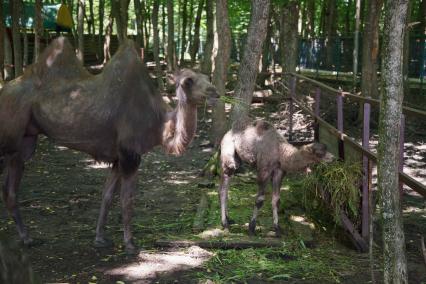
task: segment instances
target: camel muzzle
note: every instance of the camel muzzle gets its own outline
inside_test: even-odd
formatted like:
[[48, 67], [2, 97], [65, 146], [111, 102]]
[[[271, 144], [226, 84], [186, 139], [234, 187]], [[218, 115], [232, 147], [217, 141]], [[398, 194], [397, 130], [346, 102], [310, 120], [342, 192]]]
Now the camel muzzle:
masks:
[[220, 96], [217, 91], [216, 88], [212, 87], [211, 87], [206, 90], [207, 100], [207, 104], [210, 106], [215, 106], [217, 102], [220, 98]]

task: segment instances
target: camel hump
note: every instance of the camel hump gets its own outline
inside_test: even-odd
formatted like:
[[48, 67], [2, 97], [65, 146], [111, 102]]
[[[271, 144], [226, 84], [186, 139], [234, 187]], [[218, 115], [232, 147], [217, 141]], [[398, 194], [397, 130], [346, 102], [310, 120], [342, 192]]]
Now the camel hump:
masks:
[[44, 50], [40, 55], [36, 62], [25, 72], [24, 76], [29, 77], [36, 76], [41, 84], [47, 84], [59, 79], [72, 80], [89, 76], [88, 71], [83, 66], [77, 57], [74, 49], [70, 42], [66, 37], [60, 36], [52, 41]]

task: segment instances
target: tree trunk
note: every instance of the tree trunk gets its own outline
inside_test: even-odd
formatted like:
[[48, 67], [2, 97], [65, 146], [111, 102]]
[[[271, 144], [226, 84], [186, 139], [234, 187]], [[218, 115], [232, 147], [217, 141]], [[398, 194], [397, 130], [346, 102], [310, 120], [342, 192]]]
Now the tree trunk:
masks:
[[162, 77], [162, 73], [159, 56], [159, 30], [158, 19], [160, 0], [154, 0], [153, 5], [152, 17], [153, 31], [153, 48], [154, 58], [156, 65], [156, 75], [159, 89], [162, 90], [164, 89]]
[[307, 19], [308, 21], [306, 29], [307, 35], [310, 38], [314, 38], [315, 36], [315, 11], [316, 13], [315, 6], [315, 0], [306, 0], [308, 1], [307, 6]]
[[[281, 48], [282, 68], [283, 72], [296, 72], [297, 63], [298, 59], [298, 18], [299, 12], [298, 1], [293, 0], [282, 6], [281, 29], [281, 40], [280, 38]], [[283, 81], [286, 77], [288, 80], [288, 76], [283, 76]], [[290, 82], [282, 82], [288, 85]]]
[[136, 25], [137, 29], [136, 40], [142, 49], [143, 47], [144, 49], [144, 41], [143, 22], [143, 12], [141, 2], [141, 0], [135, 0], [134, 0], [134, 4], [136, 17]]
[[187, 22], [187, 6], [188, 0], [183, 0], [182, 11], [182, 25], [181, 32], [182, 30], [181, 37], [181, 41], [180, 60], [180, 65], [182, 66], [184, 63], [184, 58], [186, 46], [186, 40]]
[[378, 187], [382, 195], [383, 210], [382, 215], [383, 231], [384, 283], [408, 283], [406, 258], [405, 253], [405, 239], [404, 235], [399, 186], [399, 158], [400, 133], [403, 96], [403, 50], [408, 8], [408, 0], [386, 1], [386, 13], [384, 25], [383, 61], [382, 70], [382, 90], [379, 129], [378, 162]]
[[3, 15], [3, 11], [4, 7], [3, 5], [3, 1], [0, 1], [0, 85], [5, 78], [4, 73], [5, 51], [4, 53], [5, 41], [5, 29]]
[[368, 12], [363, 34], [362, 69], [361, 94], [366, 97], [378, 98], [378, 89], [377, 74], [378, 66], [379, 44], [379, 25], [380, 15], [383, 4], [383, 0], [376, 0], [374, 1], [369, 1], [368, 6]]
[[197, 9], [197, 13], [196, 18], [194, 24], [194, 33], [193, 40], [191, 43], [190, 52], [191, 60], [191, 64], [194, 65], [196, 61], [197, 54], [199, 49], [200, 39], [200, 27], [202, 12], [204, 5], [204, 0], [199, 0], [198, 6]]
[[214, 12], [213, 1], [210, 1], [206, 0], [206, 12], [207, 30], [206, 41], [204, 51], [203, 61], [201, 67], [201, 71], [206, 74], [210, 75], [212, 71], [212, 55], [214, 43]]
[[37, 61], [39, 55], [41, 51], [41, 39], [43, 31], [43, 25], [41, 11], [42, 13], [42, 0], [36, 0], [35, 5], [35, 29], [34, 50], [34, 62]]
[[128, 10], [129, 0], [112, 0], [111, 6], [116, 23], [116, 27], [118, 40], [120, 44], [124, 42], [124, 41], [127, 37], [127, 28]]
[[[215, 69], [213, 75], [213, 82], [220, 96], [224, 96], [226, 92], [226, 87], [228, 68], [230, 59], [231, 45], [231, 34], [228, 13], [228, 0], [216, 0], [216, 22], [217, 28], [218, 50], [215, 59]], [[213, 118], [211, 142], [215, 144], [213, 145], [218, 146], [227, 128], [225, 105], [223, 101], [218, 101], [213, 110]]]
[[85, 0], [78, 0], [78, 12], [77, 25], [78, 43], [78, 47], [77, 56], [82, 63], [84, 63], [84, 18], [85, 4]]
[[28, 42], [28, 36], [25, 30], [24, 29], [23, 36], [23, 69], [24, 67], [25, 69], [29, 62], [28, 55], [29, 57]]
[[22, 52], [21, 44], [20, 27], [20, 23], [21, 7], [22, 3], [21, 0], [17, 0], [15, 1], [9, 2], [12, 10], [11, 12], [12, 18], [12, 32], [14, 64], [14, 72], [15, 78], [19, 76], [23, 73]]
[[148, 50], [149, 48], [149, 37], [150, 39], [149, 24], [150, 18], [149, 14], [150, 14], [148, 10], [149, 10], [149, 6], [147, 6], [148, 3], [144, 1], [141, 4], [143, 13], [142, 14], [143, 20], [144, 38], [144, 46], [145, 50]]
[[166, 47], [165, 49], [166, 43], [166, 14], [167, 16], [166, 9], [166, 0], [162, 0], [162, 45], [161, 43], [162, 51], [165, 58], [166, 52]]
[[99, 20], [98, 39], [98, 58], [102, 58], [102, 49], [103, 38], [104, 24], [105, 6], [105, 0], [99, 0], [99, 5], [98, 10], [99, 16]]
[[12, 67], [13, 63], [13, 53], [10, 38], [6, 33], [4, 39], [4, 57], [5, 55], [4, 62], [4, 80], [7, 81], [13, 79], [14, 75], [14, 71]]
[[426, 0], [422, 0], [420, 4], [419, 11], [417, 19], [420, 23], [416, 29], [417, 33], [421, 35], [422, 35], [426, 34]]
[[167, 67], [169, 71], [175, 70], [176, 66], [175, 61], [174, 34], [174, 21], [173, 4], [173, 0], [167, 0], [167, 15], [168, 19], [167, 23], [168, 27], [168, 34], [167, 55]]
[[[346, 9], [345, 22], [345, 34], [348, 36], [350, 36], [351, 31], [352, 13], [352, 0], [348, 0], [347, 3]], [[357, 2], [361, 0], [355, 0]]]
[[95, 33], [94, 16], [93, 0], [89, 0], [89, 13], [88, 28], [89, 34], [94, 35]]
[[404, 38], [404, 42], [403, 67], [404, 89], [404, 93], [405, 97], [410, 95], [409, 76], [409, 61], [410, 51], [409, 47], [410, 35], [410, 29], [409, 24], [411, 19], [412, 5], [410, 1], [409, 0], [406, 21], [406, 30]]
[[248, 32], [246, 45], [243, 53], [243, 57], [239, 69], [239, 74], [237, 83], [235, 89], [235, 96], [240, 99], [242, 103], [234, 105], [231, 116], [233, 123], [233, 128], [238, 128], [239, 124], [248, 118], [249, 108], [252, 98], [259, 67], [259, 63], [262, 50], [262, 45], [266, 37], [269, 14], [270, 2], [269, 0], [251, 0], [251, 17]]
[[189, 19], [188, 25], [187, 23], [188, 29], [188, 38], [186, 48], [188, 50], [188, 54], [190, 52], [189, 49], [193, 40], [193, 32], [192, 34], [193, 28], [192, 30], [193, 25], [194, 9], [194, 0], [188, 0], [190, 1], [189, 16], [188, 21]]
[[106, 24], [105, 31], [105, 36], [103, 48], [104, 50], [104, 57], [103, 64], [107, 64], [105, 63], [110, 60], [111, 56], [110, 49], [111, 37], [113, 28], [114, 20], [113, 13], [111, 10], [110, 14], [107, 25]]
[[353, 86], [354, 94], [356, 91], [357, 84], [358, 64], [359, 46], [359, 42], [360, 22], [360, 18], [361, 0], [355, 0], [356, 5], [355, 22], [354, 40], [353, 61]]
[[337, 10], [336, 0], [328, 0], [327, 4], [326, 13], [325, 24], [326, 46], [326, 60], [327, 64], [331, 66], [333, 62], [333, 54], [334, 50], [336, 35], [336, 8]]

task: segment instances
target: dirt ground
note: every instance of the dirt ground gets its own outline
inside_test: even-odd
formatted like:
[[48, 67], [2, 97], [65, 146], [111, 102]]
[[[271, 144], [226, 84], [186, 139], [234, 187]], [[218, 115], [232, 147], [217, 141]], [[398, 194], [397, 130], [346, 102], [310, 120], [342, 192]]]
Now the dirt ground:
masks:
[[[109, 249], [95, 249], [92, 245], [101, 197], [102, 186], [108, 173], [107, 165], [96, 164], [89, 156], [53, 145], [47, 139], [41, 138], [35, 157], [27, 165], [19, 198], [23, 217], [35, 242], [31, 248], [20, 248], [12, 252], [26, 255], [37, 279], [42, 283], [236, 283], [370, 283], [370, 266], [368, 255], [359, 253], [335, 236], [336, 231], [330, 232], [318, 228], [314, 230], [291, 193], [293, 184], [297, 183], [297, 178], [288, 178], [283, 186], [282, 209], [280, 223], [289, 232], [280, 239], [283, 247], [271, 249], [225, 250], [206, 250], [196, 247], [181, 249], [160, 249], [153, 245], [157, 239], [180, 239], [203, 238], [193, 232], [193, 223], [202, 194], [208, 194], [209, 212], [205, 220], [205, 233], [212, 231], [215, 239], [250, 240], [245, 227], [251, 213], [256, 187], [255, 181], [250, 174], [242, 174], [234, 179], [230, 194], [230, 213], [236, 222], [228, 236], [218, 229], [220, 225], [216, 190], [218, 181], [211, 182], [199, 176], [200, 170], [212, 154], [212, 149], [204, 146], [208, 130], [208, 123], [203, 120], [200, 124], [198, 135], [187, 153], [182, 157], [167, 156], [158, 149], [143, 158], [141, 167], [133, 224], [135, 239], [141, 250], [139, 255], [130, 257], [123, 252], [120, 207], [117, 199], [109, 215], [107, 231], [115, 245]], [[424, 199], [416, 195], [406, 194], [404, 206], [410, 283], [426, 283], [426, 267], [419, 250], [419, 238], [421, 234], [426, 235], [426, 209]], [[0, 234], [10, 240], [17, 240], [17, 232], [2, 203], [0, 204]], [[256, 240], [269, 239], [268, 232], [272, 222], [270, 205], [266, 204], [258, 221], [261, 228]], [[374, 273], [379, 283], [381, 278], [381, 249], [376, 245]], [[269, 114], [258, 111], [259, 116], [274, 118]]]

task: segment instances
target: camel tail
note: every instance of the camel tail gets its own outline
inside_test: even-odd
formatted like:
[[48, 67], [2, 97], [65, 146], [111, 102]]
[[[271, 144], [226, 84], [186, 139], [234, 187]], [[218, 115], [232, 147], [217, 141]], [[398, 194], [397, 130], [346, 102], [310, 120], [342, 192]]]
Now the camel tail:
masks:
[[5, 156], [0, 156], [0, 176], [3, 172], [5, 164], [4, 157]]

